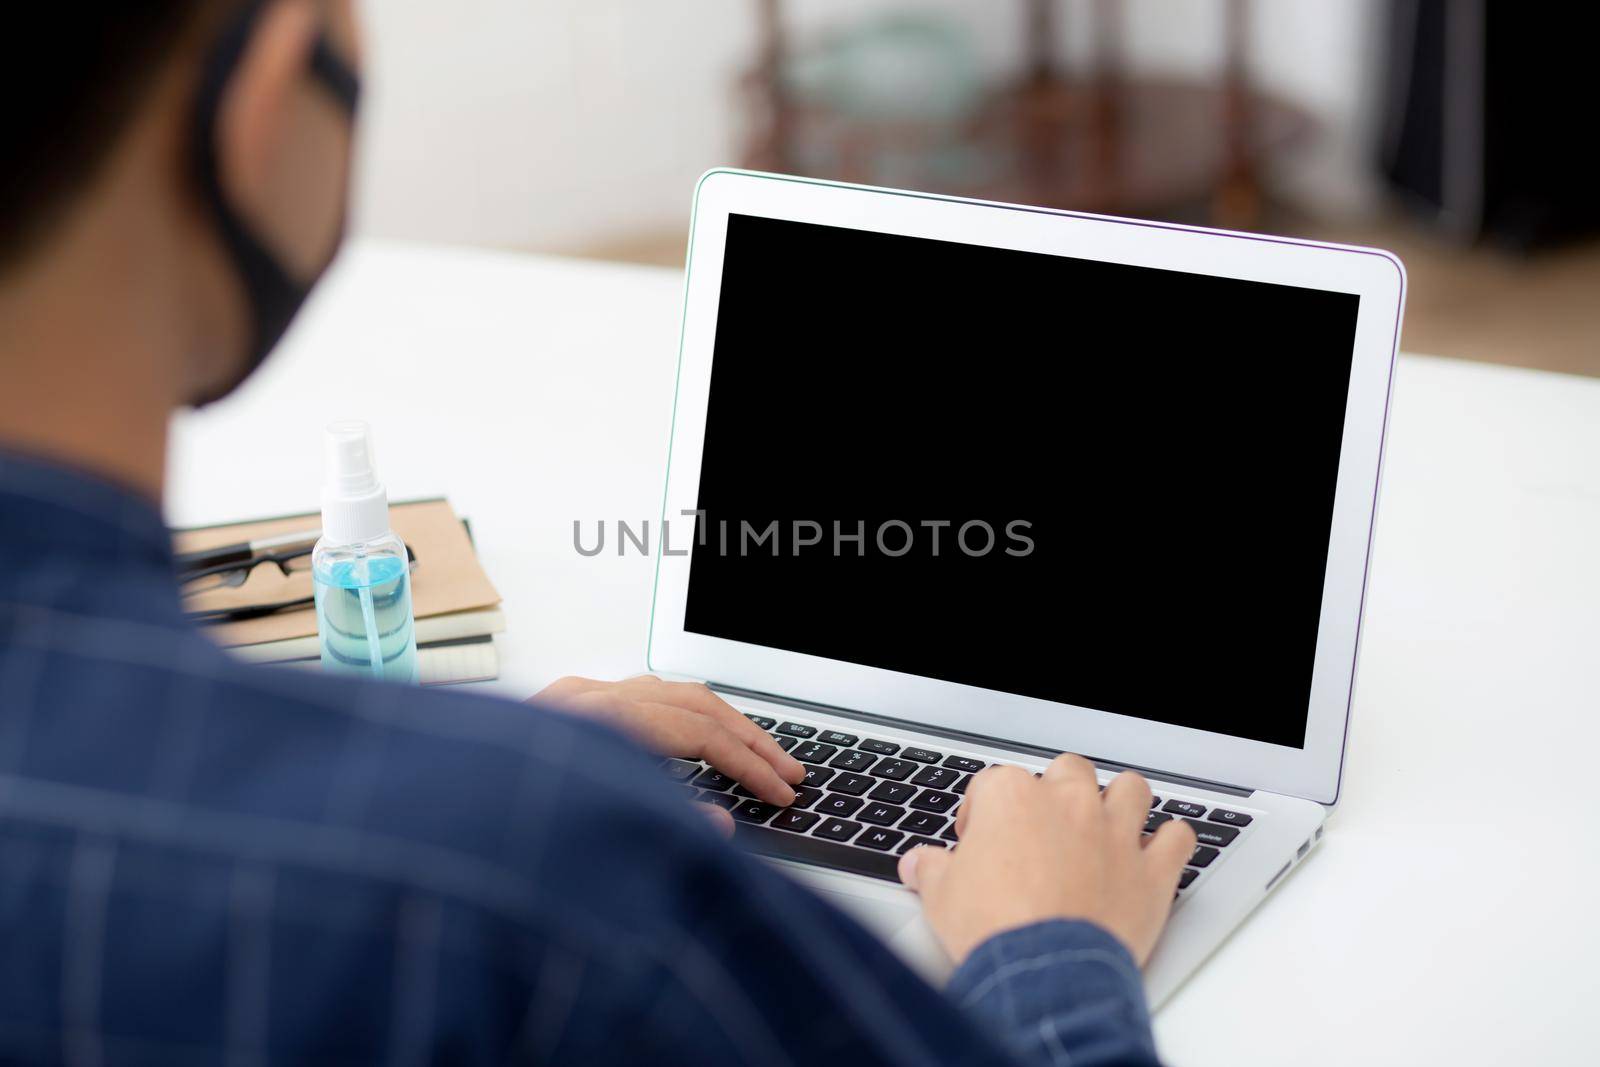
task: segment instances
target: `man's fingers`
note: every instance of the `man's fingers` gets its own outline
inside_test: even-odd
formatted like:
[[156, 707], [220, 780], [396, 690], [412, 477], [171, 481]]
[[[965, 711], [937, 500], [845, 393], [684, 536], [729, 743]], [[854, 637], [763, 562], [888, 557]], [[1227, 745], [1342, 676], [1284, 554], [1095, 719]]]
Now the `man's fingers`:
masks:
[[701, 811], [711, 822], [718, 833], [725, 838], [730, 838], [734, 835], [735, 825], [731, 812], [717, 805], [692, 801], [692, 805]]
[[911, 850], [901, 857], [898, 869], [902, 883], [908, 888], [920, 893], [928, 892], [942, 878], [948, 863], [954, 858], [948, 849], [924, 845]]
[[987, 812], [992, 808], [1001, 813], [1009, 806], [1007, 801], [1016, 797], [1019, 791], [1033, 786], [1032, 775], [1018, 767], [1010, 765], [992, 765], [973, 775], [957, 812], [957, 834], [963, 835], [972, 818], [988, 818]]
[[799, 785], [806, 777], [806, 766], [782, 749], [772, 737], [764, 735], [751, 748], [770, 764], [782, 779], [792, 785]]
[[1155, 864], [1164, 878], [1168, 876], [1175, 885], [1183, 867], [1193, 853], [1196, 845], [1196, 837], [1192, 828], [1182, 820], [1172, 819], [1162, 824], [1156, 831], [1143, 851], [1146, 862]]
[[682, 707], [711, 718], [741, 740], [770, 764], [782, 779], [791, 784], [798, 784], [805, 776], [805, 767], [782, 749], [770, 735], [704, 685], [696, 683], [666, 682], [651, 676], [645, 676], [635, 681], [645, 682], [652, 691], [649, 699]]
[[[736, 710], [702, 687], [689, 685], [684, 688], [689, 691], [697, 690], [710, 701], [699, 701], [690, 709], [716, 722], [768, 763], [780, 778], [792, 785], [800, 783], [805, 777], [805, 767], [787, 752], [768, 734]], [[689, 699], [680, 694], [672, 702]]]
[[1123, 771], [1115, 777], [1107, 787], [1104, 796], [1105, 809], [1113, 824], [1123, 831], [1136, 834], [1141, 831], [1147, 818], [1152, 795], [1148, 784], [1141, 774], [1133, 771]]
[[1082, 757], [1071, 753], [1065, 753], [1056, 757], [1043, 773], [1043, 780], [1048, 783], [1097, 789], [1097, 780], [1093, 764]]
[[703, 759], [767, 802], [785, 806], [794, 802], [796, 794], [793, 788], [781, 778], [773, 767], [740, 739], [711, 719], [669, 705], [657, 705], [653, 708], [664, 716], [682, 716], [681, 727], [690, 734], [690, 755]]

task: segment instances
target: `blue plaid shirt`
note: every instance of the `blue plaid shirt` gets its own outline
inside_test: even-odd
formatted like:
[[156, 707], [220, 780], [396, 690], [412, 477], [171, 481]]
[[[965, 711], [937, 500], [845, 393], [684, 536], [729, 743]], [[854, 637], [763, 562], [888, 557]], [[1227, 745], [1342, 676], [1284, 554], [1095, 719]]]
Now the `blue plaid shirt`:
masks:
[[496, 1062], [793, 1064], [962, 1063], [1150, 1064], [1156, 1060], [1136, 965], [1107, 933], [1086, 923], [1050, 922], [999, 935], [977, 950], [942, 993], [927, 986], [844, 915], [718, 839], [642, 753], [600, 727], [512, 702], [237, 665], [182, 620], [166, 529], [148, 502], [84, 475], [0, 453], [0, 1061], [7, 1063], [293, 1064]]

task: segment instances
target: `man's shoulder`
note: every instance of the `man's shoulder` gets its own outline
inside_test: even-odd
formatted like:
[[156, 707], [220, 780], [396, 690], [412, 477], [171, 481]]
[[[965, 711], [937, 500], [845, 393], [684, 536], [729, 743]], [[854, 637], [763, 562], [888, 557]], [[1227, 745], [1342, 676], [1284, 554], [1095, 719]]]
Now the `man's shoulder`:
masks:
[[[226, 718], [230, 706], [238, 713], [239, 729], [226, 741], [242, 772], [272, 787], [294, 817], [497, 856], [517, 846], [519, 824], [549, 816], [555, 797], [591, 795], [652, 771], [653, 760], [606, 728], [549, 708], [481, 693], [435, 690], [273, 669], [230, 665], [218, 678], [216, 714]], [[561, 805], [578, 818], [582, 805]]]
[[330, 892], [355, 892], [362, 882], [390, 902], [414, 892], [488, 909], [541, 930], [590, 928], [591, 940], [610, 935], [627, 896], [676, 881], [689, 871], [726, 862], [726, 854], [650, 755], [601, 725], [547, 708], [474, 693], [432, 690], [235, 662], [198, 634], [107, 621], [107, 633], [71, 631], [72, 642], [36, 642], [44, 657], [27, 654], [13, 662], [29, 665], [32, 708], [11, 708], [14, 727], [0, 737], [21, 736], [9, 796], [43, 823], [67, 831], [90, 826], [133, 848], [178, 852], [207, 864], [253, 863], [329, 881]]
[[682, 884], [728, 863], [729, 855], [700, 816], [655, 766], [660, 761], [599, 724], [548, 708], [470, 693], [437, 691], [312, 676], [286, 678], [245, 669], [230, 684], [270, 702], [272, 713], [316, 727], [283, 727], [284, 748], [241, 773], [274, 793], [272, 803], [299, 807], [303, 796], [319, 799], [302, 817], [341, 846], [334, 866], [360, 855], [355, 873], [470, 907], [622, 961], [641, 938], [657, 935]]
[[273, 861], [350, 866], [349, 856], [390, 856], [390, 867], [364, 866], [372, 876], [405, 879], [430, 869], [528, 870], [547, 841], [571, 833], [603, 833], [601, 823], [650, 819], [658, 808], [635, 798], [665, 784], [651, 757], [601, 725], [547, 708], [478, 693], [431, 690], [286, 668], [246, 665], [224, 655], [202, 637], [151, 631], [147, 647], [125, 642], [109, 651], [47, 656], [33, 691], [39, 702], [19, 769], [43, 797], [64, 787], [128, 823], [159, 812], [157, 821], [183, 832], [206, 825], [224, 850], [235, 840]]

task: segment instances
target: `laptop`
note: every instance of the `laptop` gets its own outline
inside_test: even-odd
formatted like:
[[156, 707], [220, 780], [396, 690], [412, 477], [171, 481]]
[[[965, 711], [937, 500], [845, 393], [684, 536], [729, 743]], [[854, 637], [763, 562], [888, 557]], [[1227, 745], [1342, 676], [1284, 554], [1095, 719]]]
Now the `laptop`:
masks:
[[1318, 844], [1339, 797], [1405, 275], [1388, 252], [730, 170], [703, 176], [695, 198], [669, 463], [648, 655], [652, 671], [707, 681], [809, 768], [795, 806], [776, 810], [705, 765], [669, 760], [668, 769], [696, 799], [732, 810], [737, 840], [849, 910], [934, 980], [950, 968], [895, 871], [899, 853], [921, 844], [956, 847], [955, 816], [972, 775], [998, 763], [1039, 771], [1063, 750], [1089, 757], [1104, 783], [1125, 767], [1144, 773], [1155, 794], [1147, 828], [1186, 818], [1198, 835], [1169, 924], [1146, 972], [1147, 994], [1158, 1007]]

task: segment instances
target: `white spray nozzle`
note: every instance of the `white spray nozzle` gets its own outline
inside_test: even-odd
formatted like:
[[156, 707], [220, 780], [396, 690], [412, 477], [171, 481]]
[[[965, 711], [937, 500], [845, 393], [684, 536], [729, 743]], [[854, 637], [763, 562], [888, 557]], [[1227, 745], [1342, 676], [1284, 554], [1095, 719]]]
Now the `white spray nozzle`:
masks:
[[354, 420], [343, 420], [329, 424], [326, 431], [326, 484], [329, 490], [362, 494], [370, 491], [377, 483], [369, 427], [366, 423]]
[[335, 544], [348, 544], [376, 539], [388, 531], [387, 493], [377, 478], [369, 425], [353, 419], [328, 424], [325, 439], [326, 470], [322, 499], [324, 539]]

